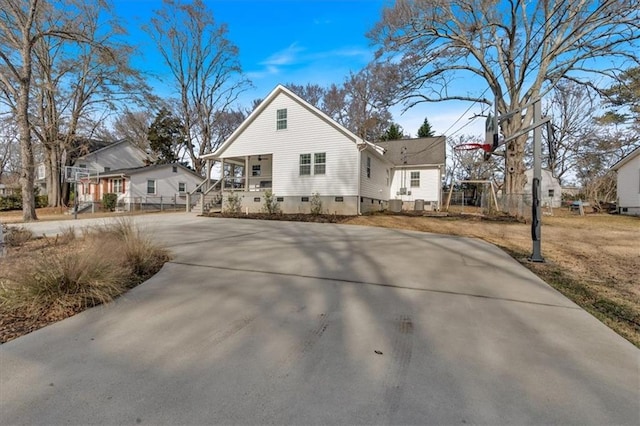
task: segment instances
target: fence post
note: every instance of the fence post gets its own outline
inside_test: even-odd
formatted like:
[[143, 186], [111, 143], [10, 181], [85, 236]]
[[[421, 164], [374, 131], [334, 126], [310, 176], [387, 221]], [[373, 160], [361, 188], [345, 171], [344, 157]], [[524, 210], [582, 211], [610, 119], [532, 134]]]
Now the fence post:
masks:
[[161, 194], [160, 199], [160, 210], [162, 213], [163, 209], [163, 197]]
[[191, 194], [187, 192], [186, 197], [186, 211], [187, 213], [191, 212]]

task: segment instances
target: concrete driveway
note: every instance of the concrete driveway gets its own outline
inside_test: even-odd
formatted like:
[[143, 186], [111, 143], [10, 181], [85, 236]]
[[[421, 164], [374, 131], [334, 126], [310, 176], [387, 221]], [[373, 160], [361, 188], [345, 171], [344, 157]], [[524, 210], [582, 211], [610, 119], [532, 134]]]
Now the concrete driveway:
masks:
[[[99, 307], [0, 346], [0, 424], [467, 424], [640, 424], [640, 351], [554, 290], [494, 246], [477, 240], [395, 230], [335, 225], [202, 218], [187, 214], [138, 216], [135, 220], [171, 249], [175, 257], [158, 275], [110, 305]], [[29, 224], [37, 233], [54, 233], [60, 222]]]

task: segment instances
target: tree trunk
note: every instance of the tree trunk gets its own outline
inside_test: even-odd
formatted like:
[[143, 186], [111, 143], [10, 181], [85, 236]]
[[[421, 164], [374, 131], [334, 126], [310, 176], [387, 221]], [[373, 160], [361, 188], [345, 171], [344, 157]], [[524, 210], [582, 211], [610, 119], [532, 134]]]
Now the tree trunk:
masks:
[[[503, 198], [502, 207], [503, 211], [515, 216], [521, 216], [525, 214], [524, 207], [524, 199], [523, 195], [526, 182], [525, 167], [524, 159], [525, 155], [525, 145], [528, 137], [526, 134], [507, 143], [505, 153], [505, 180], [503, 188]], [[514, 120], [504, 124], [503, 129], [506, 135], [513, 134], [520, 130], [521, 124]]]
[[20, 180], [22, 192], [22, 204], [23, 218], [24, 222], [36, 220], [34, 183], [35, 177], [34, 156], [31, 138], [31, 132], [28, 114], [29, 90], [29, 84], [22, 80], [18, 102], [17, 119], [20, 132], [20, 141], [21, 163]]
[[61, 164], [59, 147], [54, 145], [55, 146], [45, 146], [45, 150], [46, 160], [45, 158], [47, 186], [48, 206], [51, 207], [58, 207], [62, 206], [61, 194], [62, 195], [60, 182], [61, 170]]

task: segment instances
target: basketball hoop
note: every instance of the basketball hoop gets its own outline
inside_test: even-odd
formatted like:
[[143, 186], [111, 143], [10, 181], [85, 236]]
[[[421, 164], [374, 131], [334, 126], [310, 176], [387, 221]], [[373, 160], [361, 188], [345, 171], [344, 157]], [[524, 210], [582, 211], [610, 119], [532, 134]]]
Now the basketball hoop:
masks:
[[481, 149], [486, 152], [491, 152], [493, 148], [491, 144], [468, 143], [465, 143], [454, 146], [453, 149], [459, 151], [468, 151]]

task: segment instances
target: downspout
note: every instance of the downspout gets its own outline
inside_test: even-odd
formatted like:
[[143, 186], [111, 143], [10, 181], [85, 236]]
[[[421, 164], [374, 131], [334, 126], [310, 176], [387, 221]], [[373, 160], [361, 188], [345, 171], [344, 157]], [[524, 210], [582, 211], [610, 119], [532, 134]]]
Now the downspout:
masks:
[[357, 215], [361, 215], [361, 181], [362, 177], [361, 162], [362, 153], [366, 148], [367, 146], [363, 139], [360, 144], [357, 140], [356, 145], [358, 151], [357, 158], [357, 180], [358, 184], [357, 197]]

